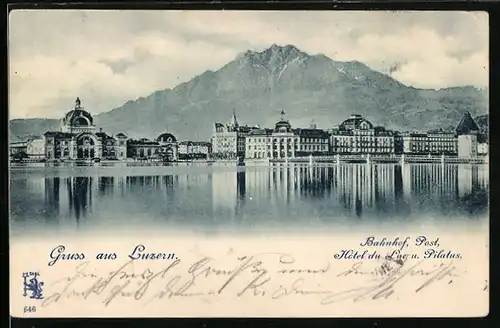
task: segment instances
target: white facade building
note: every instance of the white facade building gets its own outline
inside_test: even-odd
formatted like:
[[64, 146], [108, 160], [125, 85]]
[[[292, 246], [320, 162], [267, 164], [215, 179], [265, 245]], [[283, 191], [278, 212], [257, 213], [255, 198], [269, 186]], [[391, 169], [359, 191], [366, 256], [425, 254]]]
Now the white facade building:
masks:
[[463, 158], [472, 158], [477, 157], [478, 153], [478, 148], [477, 137], [478, 136], [470, 134], [472, 135], [459, 135], [458, 138], [458, 157]]
[[239, 124], [234, 111], [231, 121], [227, 124], [219, 123], [215, 123], [215, 130], [212, 139], [212, 156], [216, 159], [234, 159], [243, 158], [245, 155], [245, 148], [246, 136], [253, 130], [257, 129], [257, 127], [241, 126]]
[[294, 130], [288, 120], [284, 120], [284, 111], [281, 114], [281, 120], [276, 123], [274, 129], [253, 129], [246, 137], [246, 145], [245, 158], [250, 159], [283, 159], [314, 155], [325, 155], [329, 153], [328, 133], [313, 126], [306, 129], [299, 128]]

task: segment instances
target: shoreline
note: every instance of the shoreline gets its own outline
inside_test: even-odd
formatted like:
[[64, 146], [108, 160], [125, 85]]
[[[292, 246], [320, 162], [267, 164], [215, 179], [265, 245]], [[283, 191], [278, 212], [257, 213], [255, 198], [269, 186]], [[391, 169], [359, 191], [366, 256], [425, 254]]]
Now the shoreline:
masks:
[[55, 161], [35, 161], [9, 162], [9, 168], [36, 167], [58, 167], [113, 166], [126, 166], [130, 167], [137, 166], [143, 167], [154, 166], [182, 166], [199, 165], [248, 166], [272, 166], [278, 164], [300, 164], [317, 165], [332, 164], [336, 165], [343, 164], [427, 164], [489, 164], [489, 156], [476, 157], [472, 158], [464, 158], [440, 156], [418, 155], [331, 155], [325, 156], [315, 156], [278, 159], [247, 159], [242, 162], [235, 160], [200, 160], [167, 162], [151, 161], [141, 161], [129, 159], [125, 160], [102, 160], [98, 162], [88, 161], [87, 162], [75, 160]]

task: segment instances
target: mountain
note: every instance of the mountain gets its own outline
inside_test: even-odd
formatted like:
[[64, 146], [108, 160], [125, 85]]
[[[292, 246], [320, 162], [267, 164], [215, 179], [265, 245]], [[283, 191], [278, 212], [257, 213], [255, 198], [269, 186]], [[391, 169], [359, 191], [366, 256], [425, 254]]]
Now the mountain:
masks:
[[[362, 114], [376, 125], [382, 125], [392, 129], [405, 130], [429, 129], [456, 126], [465, 112], [469, 111], [473, 116], [488, 114], [488, 90], [467, 86], [436, 90], [418, 89], [406, 86], [387, 75], [375, 71], [358, 61], [344, 62], [335, 61], [323, 55], [309, 55], [290, 45], [282, 46], [274, 45], [262, 52], [246, 51], [217, 71], [208, 71], [174, 88], [157, 91], [146, 97], [126, 102], [123, 106], [95, 116], [95, 123], [106, 131], [112, 133], [124, 132], [132, 136], [154, 137], [166, 129], [183, 140], [208, 140], [212, 134], [214, 121], [227, 122], [235, 109], [240, 124], [272, 127], [279, 118], [282, 109], [287, 113], [286, 117], [294, 127], [307, 127], [313, 119], [319, 128], [329, 128], [340, 123], [352, 113]], [[12, 137], [22, 137], [28, 134], [41, 134], [57, 127], [58, 120], [12, 120], [10, 124]]]

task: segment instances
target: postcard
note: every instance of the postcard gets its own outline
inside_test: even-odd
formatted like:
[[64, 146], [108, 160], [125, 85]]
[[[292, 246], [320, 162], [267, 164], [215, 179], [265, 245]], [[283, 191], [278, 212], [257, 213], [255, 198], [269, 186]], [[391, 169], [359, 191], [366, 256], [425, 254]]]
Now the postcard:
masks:
[[10, 315], [23, 318], [88, 317], [478, 317], [489, 314], [489, 23], [487, 12], [431, 11], [340, 11], [18, 10], [9, 12], [9, 59]]

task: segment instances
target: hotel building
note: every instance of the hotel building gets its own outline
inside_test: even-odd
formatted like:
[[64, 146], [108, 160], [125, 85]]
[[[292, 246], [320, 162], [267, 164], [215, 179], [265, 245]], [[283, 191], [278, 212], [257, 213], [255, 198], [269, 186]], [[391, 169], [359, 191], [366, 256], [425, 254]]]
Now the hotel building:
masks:
[[419, 132], [412, 132], [396, 133], [395, 140], [396, 152], [404, 154], [425, 155], [457, 155], [460, 157], [476, 157], [479, 151], [483, 154], [487, 154], [487, 145], [478, 143], [479, 129], [476, 123], [470, 114], [466, 112], [454, 132], [449, 131], [437, 130], [429, 131], [425, 133]]
[[285, 114], [282, 110], [281, 116], [281, 120], [276, 123], [274, 129], [252, 129], [246, 137], [246, 145], [245, 158], [250, 159], [282, 159], [313, 155], [325, 155], [329, 153], [328, 137], [328, 133], [313, 126], [307, 129], [298, 128], [293, 130], [289, 121], [284, 119]]
[[247, 135], [253, 130], [258, 129], [258, 127], [240, 126], [234, 111], [231, 121], [227, 124], [219, 123], [220, 122], [215, 123], [215, 128], [212, 140], [212, 150], [213, 152], [212, 157], [215, 159], [234, 159], [243, 158], [245, 155], [245, 140]]
[[178, 153], [179, 153], [178, 157], [182, 160], [187, 159], [207, 159], [212, 152], [212, 144], [209, 142], [185, 141], [181, 141], [183, 142], [179, 142]]
[[329, 131], [330, 133], [330, 142], [331, 152], [337, 154], [387, 154], [394, 153], [394, 132], [386, 130], [382, 127], [374, 127], [372, 123], [360, 115], [354, 114], [345, 120], [337, 127]]

